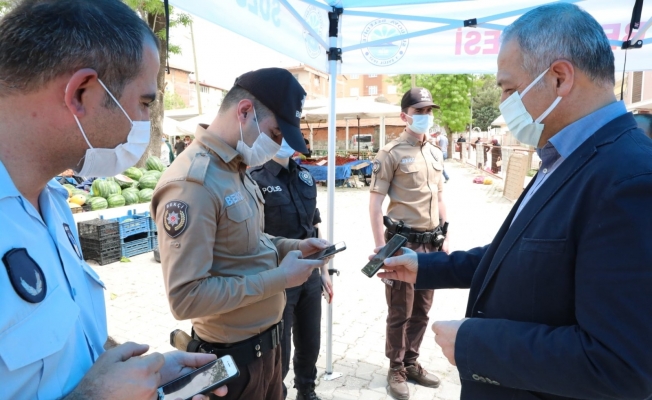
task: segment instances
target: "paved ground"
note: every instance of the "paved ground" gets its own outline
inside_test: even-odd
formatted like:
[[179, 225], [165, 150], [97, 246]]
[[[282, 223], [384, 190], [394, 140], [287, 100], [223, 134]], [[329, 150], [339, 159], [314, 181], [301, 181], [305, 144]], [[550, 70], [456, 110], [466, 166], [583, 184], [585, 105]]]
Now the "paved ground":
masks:
[[[383, 283], [377, 278], [370, 279], [359, 273], [374, 245], [368, 220], [368, 188], [338, 189], [336, 193], [335, 242], [346, 241], [348, 249], [335, 258], [335, 266], [342, 274], [334, 280], [333, 331], [333, 370], [344, 375], [333, 381], [319, 380], [316, 392], [324, 399], [361, 399], [365, 400], [390, 399], [386, 391], [386, 375], [388, 362], [384, 354], [386, 308]], [[168, 343], [170, 331], [176, 328], [190, 329], [189, 321], [177, 321], [171, 316], [163, 288], [160, 265], [154, 262], [152, 253], [131, 258], [131, 263], [117, 263], [104, 266], [93, 265], [107, 286], [106, 297], [108, 313], [109, 334], [119, 342], [130, 341], [150, 344], [152, 351], [166, 352], [173, 349]], [[446, 200], [451, 228], [451, 250], [462, 250], [489, 243], [512, 206], [511, 202], [501, 197], [501, 180], [490, 186], [472, 184], [476, 171], [451, 160], [446, 167], [451, 179], [446, 185]], [[456, 369], [449, 364], [434, 341], [434, 334], [428, 329], [422, 345], [420, 361], [425, 368], [439, 376], [443, 382], [437, 390], [409, 384], [412, 400], [431, 399], [451, 400], [460, 398], [460, 383]], [[468, 290], [441, 290], [436, 292], [434, 305], [430, 313], [431, 321], [463, 318]], [[319, 377], [325, 373], [327, 319], [328, 305], [323, 301], [322, 346], [318, 363]], [[318, 202], [323, 218], [327, 218], [326, 189], [320, 188]], [[290, 390], [288, 398], [295, 399], [296, 391]], [[292, 372], [285, 381], [291, 387]]]

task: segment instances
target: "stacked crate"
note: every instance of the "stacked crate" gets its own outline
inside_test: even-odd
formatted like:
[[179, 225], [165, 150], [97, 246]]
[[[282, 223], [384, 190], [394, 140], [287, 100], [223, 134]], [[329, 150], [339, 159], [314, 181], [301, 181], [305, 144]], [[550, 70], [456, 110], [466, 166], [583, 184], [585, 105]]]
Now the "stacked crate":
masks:
[[78, 228], [80, 243], [85, 260], [93, 260], [103, 265], [121, 260], [121, 244], [119, 226], [118, 222], [98, 219], [87, 221], [78, 223]]
[[157, 249], [158, 247], [158, 236], [157, 227], [154, 220], [150, 217], [149, 216], [150, 230], [149, 234], [150, 238], [150, 246], [152, 250]]
[[121, 248], [122, 257], [130, 257], [151, 251], [149, 236], [150, 222], [149, 224], [150, 217], [131, 213], [129, 215], [115, 219], [119, 226], [119, 233]]

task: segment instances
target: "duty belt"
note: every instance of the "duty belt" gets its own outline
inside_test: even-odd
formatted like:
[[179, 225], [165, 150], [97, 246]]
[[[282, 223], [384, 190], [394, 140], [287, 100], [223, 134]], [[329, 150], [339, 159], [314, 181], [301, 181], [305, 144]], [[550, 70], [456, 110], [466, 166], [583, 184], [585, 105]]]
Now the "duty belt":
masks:
[[430, 231], [419, 231], [407, 226], [401, 221], [397, 222], [386, 216], [383, 217], [383, 222], [388, 231], [391, 235], [398, 234], [402, 235], [408, 238], [408, 242], [420, 244], [432, 244], [435, 248], [440, 249], [445, 239], [445, 235], [440, 226]]
[[282, 338], [283, 330], [283, 319], [279, 322], [260, 334], [240, 342], [231, 344], [213, 343], [207, 342], [197, 336], [193, 329], [192, 336], [196, 345], [192, 349], [189, 344], [188, 352], [195, 352], [215, 354], [218, 358], [228, 355], [232, 356], [237, 366], [241, 369], [257, 359], [267, 352], [272, 350], [279, 346]]

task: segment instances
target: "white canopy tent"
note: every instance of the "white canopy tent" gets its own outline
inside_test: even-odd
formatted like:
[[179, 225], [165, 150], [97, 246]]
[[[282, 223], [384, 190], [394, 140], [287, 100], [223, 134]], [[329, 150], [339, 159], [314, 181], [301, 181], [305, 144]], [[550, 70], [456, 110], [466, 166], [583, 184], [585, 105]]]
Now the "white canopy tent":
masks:
[[[295, 59], [330, 75], [330, 93], [336, 93], [336, 78], [337, 74], [446, 73], [493, 73], [496, 69], [496, 59], [500, 46], [499, 38], [502, 30], [522, 14], [541, 5], [554, 2], [550, 0], [471, 0], [467, 1], [421, 0], [168, 0], [171, 4], [189, 13], [203, 18]], [[614, 48], [617, 70], [622, 68], [625, 52], [620, 49], [629, 34], [629, 25], [636, 0], [560, 0], [579, 5], [591, 14], [601, 23]], [[648, 31], [652, 23], [652, 0], [642, 7], [641, 27], [632, 34], [631, 43], [643, 47], [627, 50], [627, 70], [652, 70], [652, 36]], [[328, 182], [335, 182], [335, 112], [328, 115], [329, 134], [328, 153]], [[328, 185], [328, 239], [332, 242], [334, 238], [334, 184]], [[337, 377], [332, 370], [331, 333], [332, 305], [328, 312], [329, 326], [327, 345], [326, 379]], [[336, 109], [336, 99], [331, 97], [330, 110]]]

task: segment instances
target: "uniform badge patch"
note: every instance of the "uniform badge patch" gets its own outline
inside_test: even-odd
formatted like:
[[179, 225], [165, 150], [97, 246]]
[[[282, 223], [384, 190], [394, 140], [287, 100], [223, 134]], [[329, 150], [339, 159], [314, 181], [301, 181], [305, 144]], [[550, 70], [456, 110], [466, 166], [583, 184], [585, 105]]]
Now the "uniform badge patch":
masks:
[[378, 173], [381, 167], [381, 165], [380, 161], [375, 159], [373, 162], [373, 166], [372, 171], [374, 174]]
[[83, 260], [83, 258], [79, 247], [69, 226], [69, 225], [64, 223], [63, 226], [67, 236], [72, 246], [79, 258]]
[[302, 182], [303, 181], [306, 185], [310, 186], [313, 186], [314, 184], [312, 177], [309, 172], [305, 171], [300, 171], [298, 175]]
[[7, 270], [9, 278], [14, 289], [19, 296], [24, 300], [31, 303], [40, 303], [45, 298], [47, 291], [47, 287], [43, 272], [39, 266], [29, 254], [25, 248], [15, 248], [6, 252], [2, 259]]
[[189, 223], [188, 212], [189, 205], [182, 201], [170, 201], [165, 206], [165, 211], [163, 216], [164, 228], [166, 232], [170, 237], [175, 238], [182, 234], [185, 230]]

